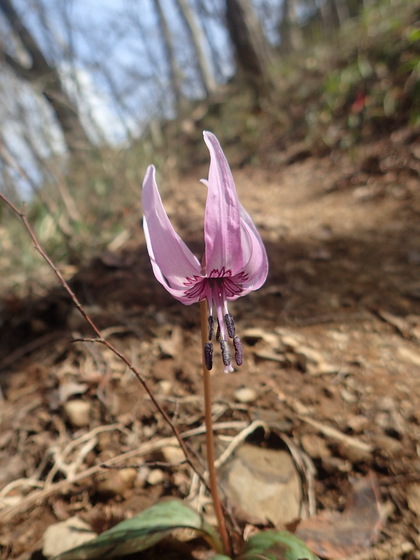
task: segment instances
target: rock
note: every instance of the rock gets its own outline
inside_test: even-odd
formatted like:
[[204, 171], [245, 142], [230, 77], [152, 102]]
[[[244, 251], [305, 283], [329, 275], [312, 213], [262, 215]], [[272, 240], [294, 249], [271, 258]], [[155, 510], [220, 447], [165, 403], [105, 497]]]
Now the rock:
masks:
[[311, 348], [304, 346], [298, 346], [293, 350], [296, 356], [297, 366], [303, 371], [312, 375], [326, 375], [338, 373], [339, 368], [336, 366], [327, 362], [321, 353]]
[[125, 468], [121, 469], [110, 469], [104, 470], [101, 474], [101, 476], [96, 479], [96, 492], [103, 497], [107, 498], [117, 496], [119, 495], [125, 497], [129, 496], [137, 480], [137, 469], [131, 468]]
[[173, 465], [178, 464], [184, 461], [185, 457], [183, 452], [179, 446], [168, 446], [161, 449], [164, 460]]
[[43, 547], [42, 551], [44, 556], [48, 558], [53, 557], [64, 552], [84, 543], [98, 536], [91, 529], [89, 525], [78, 517], [72, 517], [65, 521], [50, 525], [44, 533], [43, 542]]
[[79, 428], [88, 426], [90, 422], [90, 416], [91, 404], [88, 400], [75, 399], [66, 402], [63, 407], [65, 415], [72, 426]]
[[72, 397], [76, 395], [81, 395], [87, 391], [89, 387], [86, 383], [65, 382], [60, 384], [58, 392], [59, 396], [60, 403], [63, 403], [67, 401]]
[[165, 473], [160, 469], [154, 469], [150, 471], [146, 480], [147, 483], [152, 486], [155, 486], [162, 483], [164, 481], [165, 477]]
[[311, 458], [316, 459], [328, 457], [332, 454], [325, 441], [325, 440], [316, 435], [305, 434], [301, 438], [301, 443], [304, 450]]
[[158, 393], [160, 395], [170, 395], [173, 391], [173, 384], [171, 381], [167, 380], [163, 380], [159, 382], [159, 386]]
[[398, 354], [404, 361], [409, 362], [415, 365], [420, 366], [420, 353], [407, 347], [402, 346], [398, 348]]
[[263, 330], [259, 328], [249, 328], [251, 329], [246, 329], [241, 338], [245, 342], [252, 346], [261, 340], [269, 344], [272, 348], [277, 347], [279, 342], [278, 337], [274, 334]]
[[412, 483], [407, 488], [407, 503], [412, 512], [416, 514], [420, 512], [420, 483]]
[[219, 470], [220, 483], [233, 507], [247, 520], [266, 523], [268, 520], [277, 526], [281, 526], [299, 518], [301, 510], [302, 494], [301, 481], [290, 453], [284, 450], [263, 448], [259, 446], [244, 443], [235, 450], [231, 457]]
[[235, 400], [241, 403], [245, 404], [254, 402], [257, 398], [257, 394], [255, 390], [251, 388], [245, 387], [241, 387], [234, 392], [234, 396]]

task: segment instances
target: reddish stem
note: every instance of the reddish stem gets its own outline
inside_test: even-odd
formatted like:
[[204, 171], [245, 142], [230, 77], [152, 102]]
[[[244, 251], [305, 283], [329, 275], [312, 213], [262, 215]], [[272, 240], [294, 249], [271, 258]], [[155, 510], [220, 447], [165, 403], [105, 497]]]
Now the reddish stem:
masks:
[[222, 508], [218, 491], [216, 470], [214, 465], [215, 461], [214, 440], [212, 417], [212, 403], [210, 373], [205, 365], [204, 352], [204, 346], [207, 341], [207, 303], [205, 299], [200, 302], [201, 322], [201, 333], [203, 353], [202, 362], [204, 393], [205, 416], [206, 434], [206, 449], [210, 491], [217, 520], [219, 531], [223, 546], [224, 553], [229, 556], [231, 555], [231, 549]]

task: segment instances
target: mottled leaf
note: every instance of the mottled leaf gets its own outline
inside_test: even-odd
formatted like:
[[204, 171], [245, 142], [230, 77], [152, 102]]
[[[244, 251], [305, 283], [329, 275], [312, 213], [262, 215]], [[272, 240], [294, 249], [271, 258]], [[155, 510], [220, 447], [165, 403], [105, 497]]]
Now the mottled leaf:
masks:
[[[137, 515], [118, 524], [108, 531], [104, 532], [96, 538], [58, 556], [53, 560], [77, 560], [112, 559], [144, 550], [154, 545], [174, 530], [180, 528], [188, 528], [193, 529], [205, 539], [218, 553], [222, 549], [219, 537], [213, 528], [206, 523], [198, 514], [178, 500], [167, 500], [156, 504]], [[223, 556], [219, 558], [216, 555], [216, 560], [222, 560]]]
[[286, 531], [263, 531], [253, 536], [246, 542], [243, 551], [236, 560], [319, 560], [318, 557], [311, 553], [303, 542], [292, 534]]

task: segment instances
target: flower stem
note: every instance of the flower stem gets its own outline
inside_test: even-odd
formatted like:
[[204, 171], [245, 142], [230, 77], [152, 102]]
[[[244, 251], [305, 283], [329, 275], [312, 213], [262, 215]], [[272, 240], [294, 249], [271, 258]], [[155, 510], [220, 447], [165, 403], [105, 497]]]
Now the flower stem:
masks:
[[[215, 513], [217, 520], [219, 532], [222, 542], [224, 553], [229, 556], [231, 555], [231, 548], [226, 527], [225, 519], [223, 513], [218, 491], [216, 471], [214, 465], [215, 460], [214, 439], [211, 404], [212, 404], [210, 374], [206, 367], [203, 350], [202, 364], [203, 368], [204, 400], [206, 433], [207, 464], [209, 475], [209, 484]], [[206, 300], [200, 301], [202, 349], [208, 338], [207, 309], [207, 304]]]

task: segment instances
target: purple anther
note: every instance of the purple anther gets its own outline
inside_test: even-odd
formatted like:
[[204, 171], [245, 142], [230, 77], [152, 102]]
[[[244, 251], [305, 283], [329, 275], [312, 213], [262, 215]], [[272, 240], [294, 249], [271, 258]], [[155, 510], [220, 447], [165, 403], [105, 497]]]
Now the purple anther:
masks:
[[227, 328], [228, 335], [230, 338], [234, 338], [235, 334], [235, 327], [234, 320], [231, 314], [227, 312], [224, 316], [225, 323]]
[[204, 346], [204, 360], [206, 368], [210, 371], [212, 369], [213, 365], [213, 344], [210, 342], [206, 342]]
[[220, 341], [220, 333], [221, 333], [219, 321], [217, 319], [217, 324], [216, 337], [216, 341]]
[[242, 365], [243, 361], [243, 353], [242, 344], [239, 337], [234, 335], [233, 339], [233, 343], [235, 351], [235, 361], [238, 366]]
[[227, 367], [231, 365], [231, 355], [228, 342], [225, 340], [221, 340], [220, 342], [221, 352], [223, 364]]
[[208, 318], [209, 329], [208, 332], [208, 339], [211, 340], [212, 340], [214, 332], [214, 327], [215, 321], [213, 316], [211, 314]]

